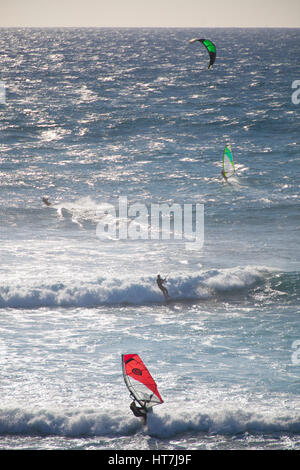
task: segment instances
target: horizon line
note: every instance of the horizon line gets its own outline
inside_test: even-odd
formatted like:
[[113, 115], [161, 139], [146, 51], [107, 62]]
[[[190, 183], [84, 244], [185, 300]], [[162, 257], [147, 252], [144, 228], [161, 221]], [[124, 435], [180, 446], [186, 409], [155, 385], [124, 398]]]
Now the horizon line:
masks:
[[57, 25], [47, 26], [19, 25], [1, 26], [0, 24], [0, 29], [17, 28], [32, 28], [41, 29], [66, 28], [70, 29], [75, 28], [98, 29], [116, 29], [114, 28], [123, 29], [185, 29], [300, 29], [300, 26], [116, 26], [89, 26], [79, 25], [67, 26]]

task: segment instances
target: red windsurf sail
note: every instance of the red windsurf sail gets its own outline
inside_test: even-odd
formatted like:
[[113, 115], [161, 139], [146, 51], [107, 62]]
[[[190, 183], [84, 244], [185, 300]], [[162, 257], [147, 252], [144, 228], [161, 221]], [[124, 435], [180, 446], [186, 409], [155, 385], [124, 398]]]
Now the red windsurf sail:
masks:
[[163, 403], [163, 401], [158, 391], [156, 383], [141, 359], [138, 354], [122, 354], [122, 364], [124, 380], [133, 398], [143, 406], [150, 407]]

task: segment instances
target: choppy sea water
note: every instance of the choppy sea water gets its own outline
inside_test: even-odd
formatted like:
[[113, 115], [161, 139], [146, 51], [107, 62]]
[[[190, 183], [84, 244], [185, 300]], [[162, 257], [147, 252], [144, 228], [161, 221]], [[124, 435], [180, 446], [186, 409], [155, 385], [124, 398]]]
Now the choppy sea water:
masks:
[[[299, 230], [299, 109], [292, 101], [292, 81], [299, 79], [300, 30], [222, 29], [0, 29], [0, 78], [6, 87], [6, 104], [0, 105], [0, 211], [1, 215], [0, 342], [0, 448], [5, 449], [166, 449], [299, 449], [300, 427], [299, 390], [300, 355], [299, 302], [300, 295]], [[116, 205], [121, 197], [126, 197], [130, 206], [137, 204], [204, 204], [204, 245], [196, 249], [176, 240], [100, 240], [97, 234], [100, 212], [108, 205]], [[155, 407], [146, 428], [131, 414], [129, 397], [122, 377], [121, 353], [139, 353], [157, 382], [165, 404]], [[237, 171], [229, 184], [223, 184], [220, 173], [223, 149], [226, 142], [231, 142]], [[208, 56], [201, 43], [189, 44], [190, 38], [204, 36], [216, 42], [217, 58], [214, 68], [208, 71]], [[158, 273], [168, 277], [167, 287], [173, 302], [166, 304], [155, 282]], [[45, 207], [41, 197], [48, 197], [53, 205]]]

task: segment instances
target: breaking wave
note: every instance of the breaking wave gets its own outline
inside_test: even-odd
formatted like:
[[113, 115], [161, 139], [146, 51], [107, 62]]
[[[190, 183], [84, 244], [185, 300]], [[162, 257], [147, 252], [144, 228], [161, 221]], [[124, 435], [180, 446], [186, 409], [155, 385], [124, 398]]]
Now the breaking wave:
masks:
[[0, 435], [27, 435], [48, 436], [52, 435], [69, 437], [92, 436], [105, 436], [109, 437], [130, 436], [143, 430], [151, 436], [164, 439], [189, 433], [195, 434], [200, 433], [235, 435], [242, 433], [283, 433], [300, 434], [300, 414], [294, 413], [280, 416], [241, 410], [224, 410], [220, 412], [203, 412], [161, 415], [161, 416], [155, 414], [149, 415], [147, 427], [143, 428], [142, 424], [136, 418], [129, 416], [127, 412], [122, 415], [114, 411], [108, 413], [92, 410], [75, 410], [66, 412], [45, 410], [26, 411], [19, 408], [0, 410]]
[[[36, 285], [16, 285], [0, 286], [0, 308], [29, 308], [52, 307], [92, 307], [104, 305], [117, 305], [122, 304], [143, 305], [149, 303], [162, 303], [164, 299], [156, 284], [154, 277], [142, 277], [133, 280], [129, 278], [109, 278], [101, 277], [94, 282], [78, 281], [68, 285], [58, 281], [48, 285], [44, 284]], [[274, 273], [266, 268], [248, 266], [244, 268], [218, 269], [206, 271], [192, 275], [180, 275], [168, 278], [168, 288], [171, 299], [176, 302], [202, 301], [217, 298], [244, 297], [252, 293], [256, 288], [260, 291], [265, 289], [267, 281]]]

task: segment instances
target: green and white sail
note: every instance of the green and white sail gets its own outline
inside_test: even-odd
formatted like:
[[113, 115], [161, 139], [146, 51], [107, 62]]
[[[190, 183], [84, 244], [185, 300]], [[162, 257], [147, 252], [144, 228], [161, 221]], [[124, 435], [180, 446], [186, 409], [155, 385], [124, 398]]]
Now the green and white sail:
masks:
[[225, 147], [223, 155], [223, 168], [224, 174], [227, 178], [231, 177], [234, 173], [235, 171], [233, 157], [232, 152], [231, 145], [225, 146]]
[[211, 41], [207, 39], [202, 39], [194, 38], [189, 41], [191, 44], [197, 41], [201, 42], [206, 48], [209, 54], [210, 60], [209, 66], [208, 67], [209, 69], [212, 68], [216, 58], [216, 48], [215, 44]]

